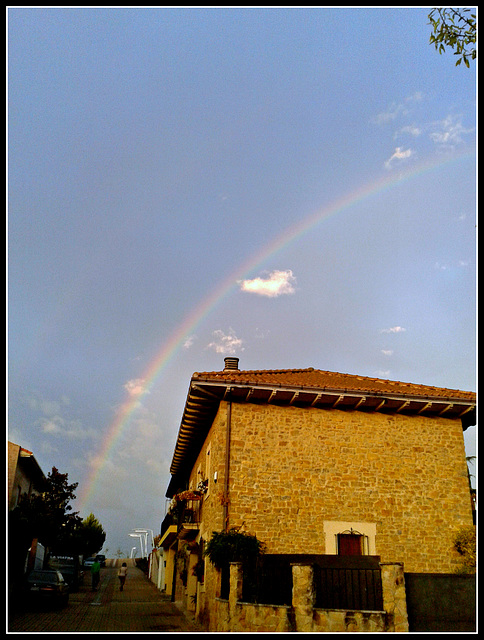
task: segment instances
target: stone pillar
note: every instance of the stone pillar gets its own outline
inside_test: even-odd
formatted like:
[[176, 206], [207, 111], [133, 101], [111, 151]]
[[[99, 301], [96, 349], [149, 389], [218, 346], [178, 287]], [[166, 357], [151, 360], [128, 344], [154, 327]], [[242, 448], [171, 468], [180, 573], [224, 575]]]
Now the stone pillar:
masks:
[[389, 624], [393, 618], [393, 627], [391, 630], [395, 632], [408, 632], [409, 630], [407, 610], [403, 563], [380, 563], [382, 581], [383, 601], [383, 606], [386, 613], [389, 614]]
[[230, 562], [230, 582], [229, 603], [231, 611], [235, 610], [235, 606], [238, 601], [242, 600], [243, 578], [243, 566], [241, 562]]
[[312, 564], [296, 563], [291, 565], [292, 567], [293, 586], [292, 597], [292, 604], [294, 611], [296, 632], [311, 632], [313, 623], [313, 609], [315, 600], [314, 581], [314, 570]]
[[227, 631], [238, 631], [237, 601], [242, 600], [243, 580], [243, 564], [240, 562], [230, 562], [230, 574], [228, 612], [228, 621], [227, 619], [228, 626]]
[[187, 593], [187, 611], [196, 611], [196, 602], [197, 586], [198, 580], [196, 575], [194, 575], [194, 568], [198, 561], [198, 556], [194, 553], [190, 553], [188, 560], [188, 564], [187, 587], [186, 589]]

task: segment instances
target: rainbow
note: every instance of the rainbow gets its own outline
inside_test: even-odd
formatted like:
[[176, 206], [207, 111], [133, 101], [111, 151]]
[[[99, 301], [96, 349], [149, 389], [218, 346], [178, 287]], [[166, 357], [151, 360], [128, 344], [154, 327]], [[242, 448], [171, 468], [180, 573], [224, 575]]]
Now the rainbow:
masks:
[[347, 195], [302, 220], [297, 224], [287, 229], [245, 262], [221, 282], [213, 292], [190, 311], [170, 337], [163, 344], [141, 378], [143, 386], [141, 393], [127, 399], [121, 406], [108, 430], [94, 469], [89, 477], [80, 500], [81, 508], [86, 505], [93, 494], [104, 466], [116, 444], [139, 405], [141, 397], [148, 393], [162, 373], [168, 366], [184, 343], [206, 317], [229, 295], [250, 272], [261, 267], [263, 263], [303, 236], [323, 221], [374, 195], [381, 193], [420, 175], [454, 162], [474, 156], [474, 151], [467, 151], [455, 156], [428, 160], [397, 175], [386, 176]]

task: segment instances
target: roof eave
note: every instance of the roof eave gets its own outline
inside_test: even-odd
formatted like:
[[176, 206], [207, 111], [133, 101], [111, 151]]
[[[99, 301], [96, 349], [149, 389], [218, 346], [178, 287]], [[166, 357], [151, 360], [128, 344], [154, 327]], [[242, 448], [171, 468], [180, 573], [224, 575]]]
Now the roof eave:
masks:
[[238, 402], [256, 402], [264, 404], [275, 404], [379, 412], [408, 413], [434, 417], [440, 416], [453, 419], [462, 419], [464, 431], [475, 423], [476, 403], [465, 398], [451, 395], [441, 396], [429, 396], [401, 393], [390, 394], [383, 391], [363, 391], [325, 387], [318, 388], [312, 387], [229, 381], [204, 378], [197, 374], [192, 377], [170, 470], [173, 479], [185, 476], [189, 472], [208, 433], [221, 401], [226, 400]]

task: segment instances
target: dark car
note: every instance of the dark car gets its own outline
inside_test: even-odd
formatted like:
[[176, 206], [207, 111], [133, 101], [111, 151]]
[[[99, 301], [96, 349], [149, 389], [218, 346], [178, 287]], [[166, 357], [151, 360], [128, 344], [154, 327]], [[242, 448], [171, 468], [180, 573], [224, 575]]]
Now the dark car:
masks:
[[43, 601], [51, 603], [58, 606], [67, 606], [69, 598], [69, 587], [61, 573], [55, 570], [34, 570], [29, 575], [27, 579], [27, 593], [32, 602], [38, 602]]
[[100, 563], [101, 567], [105, 567], [106, 563], [106, 560], [105, 555], [101, 554], [97, 554], [99, 555], [96, 555], [96, 560]]
[[66, 556], [50, 556], [48, 564], [44, 569], [59, 571], [62, 575], [66, 583], [68, 583], [70, 592], [76, 592], [83, 581], [84, 574], [82, 570], [81, 563], [82, 558], [76, 555]]

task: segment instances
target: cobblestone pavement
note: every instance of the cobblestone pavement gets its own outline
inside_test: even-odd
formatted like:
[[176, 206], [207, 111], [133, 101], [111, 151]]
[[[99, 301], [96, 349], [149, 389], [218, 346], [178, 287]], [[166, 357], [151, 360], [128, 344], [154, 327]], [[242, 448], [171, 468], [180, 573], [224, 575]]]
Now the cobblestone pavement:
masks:
[[142, 571], [135, 567], [132, 560], [128, 560], [128, 576], [123, 592], [119, 591], [116, 566], [121, 564], [121, 560], [107, 560], [106, 567], [101, 570], [101, 580], [97, 592], [91, 591], [89, 576], [86, 576], [85, 582], [77, 592], [70, 594], [68, 607], [57, 609], [30, 605], [9, 615], [8, 632], [13, 633], [24, 632], [28, 633], [45, 632], [150, 632], [157, 633], [170, 632], [199, 632], [203, 630], [173, 603], [159, 592], [155, 585], [149, 581]]

